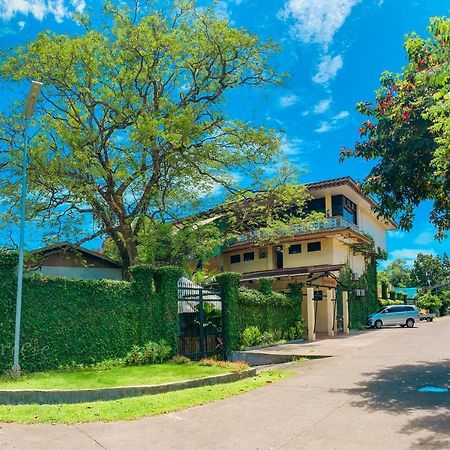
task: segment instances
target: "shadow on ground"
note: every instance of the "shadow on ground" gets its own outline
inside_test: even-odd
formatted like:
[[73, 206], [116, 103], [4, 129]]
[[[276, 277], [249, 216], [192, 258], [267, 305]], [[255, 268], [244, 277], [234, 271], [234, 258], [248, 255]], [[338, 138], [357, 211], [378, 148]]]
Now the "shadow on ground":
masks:
[[413, 447], [426, 446], [434, 449], [441, 448], [450, 449], [450, 392], [442, 393], [418, 392], [419, 387], [428, 385], [444, 387], [450, 387], [450, 359], [434, 363], [422, 363], [389, 367], [376, 372], [364, 374], [366, 378], [358, 387], [350, 389], [347, 392], [356, 398], [350, 403], [354, 406], [373, 411], [386, 411], [392, 414], [401, 414], [410, 417], [407, 423], [401, 431], [407, 434], [412, 434], [427, 431], [426, 438], [423, 432]]

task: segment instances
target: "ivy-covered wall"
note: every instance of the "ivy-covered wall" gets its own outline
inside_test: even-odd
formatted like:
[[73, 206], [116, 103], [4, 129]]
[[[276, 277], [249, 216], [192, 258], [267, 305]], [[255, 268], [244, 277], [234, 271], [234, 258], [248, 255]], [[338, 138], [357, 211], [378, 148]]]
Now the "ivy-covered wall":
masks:
[[300, 300], [301, 296], [288, 296], [284, 294], [273, 292], [269, 280], [261, 280], [259, 291], [238, 286], [242, 275], [235, 273], [225, 273], [217, 276], [217, 281], [222, 287], [224, 310], [224, 324], [226, 347], [228, 351], [239, 349], [242, 332], [247, 328], [257, 326], [260, 333], [278, 331], [286, 334], [291, 327], [295, 327], [297, 322], [301, 319], [300, 311], [301, 305]]
[[[342, 290], [348, 290], [350, 328], [359, 328], [364, 325], [367, 315], [376, 311], [379, 307], [377, 299], [377, 276], [376, 261], [374, 257], [366, 262], [366, 270], [358, 280], [352, 280], [352, 272], [350, 268], [346, 267], [342, 269], [339, 278], [339, 287], [337, 292], [338, 310], [342, 308]], [[356, 289], [364, 289], [365, 293], [363, 297], [356, 296]]]
[[[167, 339], [175, 353], [177, 349], [178, 318], [176, 289], [181, 270], [172, 267], [154, 268], [146, 266], [136, 266], [131, 269], [132, 281], [88, 280], [77, 280], [29, 275], [24, 279], [21, 336], [21, 369], [27, 372], [51, 369], [72, 364], [89, 364], [112, 358], [122, 357], [135, 345], [139, 345], [151, 340]], [[0, 257], [0, 372], [11, 367], [13, 354], [16, 292], [16, 254], [2, 253]]]

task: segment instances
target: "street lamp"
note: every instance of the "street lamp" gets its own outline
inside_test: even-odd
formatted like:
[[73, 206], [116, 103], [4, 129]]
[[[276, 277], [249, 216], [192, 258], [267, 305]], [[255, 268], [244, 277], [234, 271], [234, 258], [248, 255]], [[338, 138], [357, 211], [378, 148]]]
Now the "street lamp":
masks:
[[20, 226], [19, 249], [18, 275], [17, 288], [16, 310], [15, 331], [14, 354], [14, 360], [12, 370], [16, 373], [20, 372], [19, 358], [20, 340], [21, 310], [22, 304], [22, 291], [23, 279], [24, 257], [25, 226], [26, 214], [26, 200], [27, 178], [27, 145], [28, 135], [27, 135], [29, 120], [34, 110], [42, 86], [42, 82], [32, 81], [24, 111], [24, 137], [23, 148], [22, 171], [21, 200]]

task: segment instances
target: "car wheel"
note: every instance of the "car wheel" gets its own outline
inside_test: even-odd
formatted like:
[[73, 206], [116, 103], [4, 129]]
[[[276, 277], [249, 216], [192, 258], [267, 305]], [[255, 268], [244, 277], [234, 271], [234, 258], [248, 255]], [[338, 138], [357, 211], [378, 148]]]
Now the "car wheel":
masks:
[[376, 320], [375, 324], [374, 322], [374, 327], [377, 329], [381, 329], [382, 325], [382, 321], [380, 320]]
[[432, 322], [432, 318], [431, 317], [427, 317], [426, 321], [428, 322]]
[[406, 321], [406, 325], [409, 329], [410, 328], [414, 327], [414, 323], [415, 323], [413, 319], [411, 319], [411, 318]]

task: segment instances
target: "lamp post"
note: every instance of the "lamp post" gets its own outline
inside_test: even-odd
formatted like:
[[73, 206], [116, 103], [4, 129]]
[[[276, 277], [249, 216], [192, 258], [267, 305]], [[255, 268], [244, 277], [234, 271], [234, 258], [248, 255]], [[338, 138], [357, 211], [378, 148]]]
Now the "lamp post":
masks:
[[29, 120], [34, 110], [42, 86], [42, 82], [32, 81], [24, 111], [24, 137], [23, 148], [22, 171], [21, 196], [20, 226], [19, 247], [18, 277], [17, 282], [16, 316], [15, 325], [14, 360], [12, 370], [16, 373], [20, 372], [19, 358], [20, 348], [20, 332], [21, 318], [22, 296], [24, 257], [25, 226], [26, 214], [26, 200], [27, 178], [27, 152], [28, 128]]

